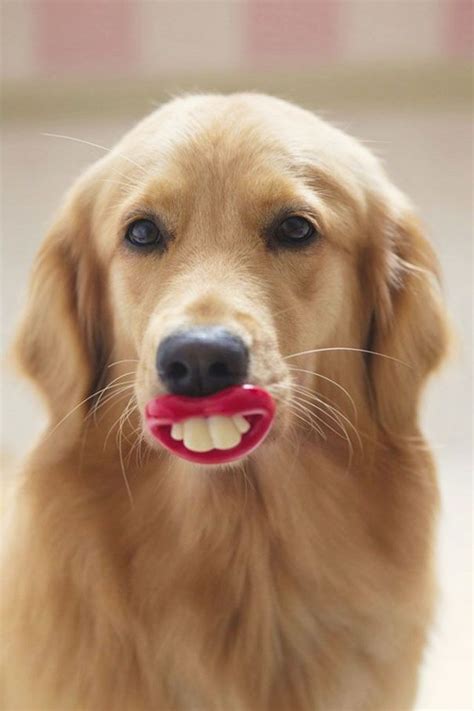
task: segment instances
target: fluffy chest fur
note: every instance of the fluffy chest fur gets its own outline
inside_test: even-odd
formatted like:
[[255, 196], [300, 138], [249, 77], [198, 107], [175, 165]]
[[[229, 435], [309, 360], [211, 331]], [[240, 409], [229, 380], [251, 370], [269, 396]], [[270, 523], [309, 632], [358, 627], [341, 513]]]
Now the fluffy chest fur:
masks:
[[[264, 470], [258, 460], [239, 479], [233, 473], [188, 472], [183, 465], [152, 465], [141, 471], [133, 507], [118, 506], [104, 476], [100, 492], [90, 491], [100, 472], [90, 472], [79, 488], [50, 475], [56, 486], [66, 486], [70, 507], [60, 512], [51, 501], [34, 502], [27, 519], [26, 556], [36, 549], [32, 573], [36, 581], [34, 592], [27, 580], [16, 582], [15, 602], [39, 611], [30, 621], [28, 651], [13, 648], [27, 677], [36, 679], [34, 693], [52, 708], [104, 709], [104, 703], [118, 709], [237, 710], [379, 709], [387, 693], [408, 700], [415, 681], [399, 662], [419, 655], [431, 609], [431, 575], [427, 546], [436, 494], [418, 475], [400, 477], [401, 461], [369, 476], [362, 471], [353, 475], [310, 448], [296, 460], [281, 450], [277, 466]], [[375, 497], [386, 500], [380, 515], [390, 525], [384, 537], [373, 514]], [[416, 505], [417, 528], [403, 530]], [[64, 671], [61, 680], [54, 676], [58, 665]], [[15, 615], [16, 624], [26, 624]]]

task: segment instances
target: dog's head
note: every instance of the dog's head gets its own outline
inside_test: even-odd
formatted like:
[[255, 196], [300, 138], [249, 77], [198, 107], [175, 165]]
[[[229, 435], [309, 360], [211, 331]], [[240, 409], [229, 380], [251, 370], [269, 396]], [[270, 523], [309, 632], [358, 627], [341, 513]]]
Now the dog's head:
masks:
[[271, 392], [277, 408], [273, 436], [293, 425], [307, 436], [321, 437], [342, 432], [350, 417], [350, 397], [358, 411], [389, 433], [407, 433], [415, 427], [421, 385], [442, 356], [446, 342], [443, 315], [437, 292], [436, 262], [404, 196], [391, 185], [376, 159], [355, 140], [303, 110], [279, 100], [259, 95], [194, 96], [170, 102], [140, 123], [110, 153], [82, 176], [68, 197], [37, 259], [26, 313], [16, 342], [23, 369], [37, 382], [47, 399], [54, 424], [74, 410], [84, 414], [103, 387], [119, 387], [130, 372], [138, 411], [143, 416], [148, 402], [168, 392], [186, 398], [211, 398], [223, 390], [249, 383]]

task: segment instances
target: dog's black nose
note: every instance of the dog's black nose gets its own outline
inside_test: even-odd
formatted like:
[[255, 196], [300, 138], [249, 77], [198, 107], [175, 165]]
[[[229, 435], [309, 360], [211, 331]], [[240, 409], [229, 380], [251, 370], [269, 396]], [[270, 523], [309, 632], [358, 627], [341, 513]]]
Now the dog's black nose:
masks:
[[245, 382], [248, 369], [248, 351], [242, 339], [221, 327], [198, 327], [176, 332], [163, 340], [157, 351], [156, 363], [159, 376], [170, 393], [195, 397], [213, 394], [227, 387]]

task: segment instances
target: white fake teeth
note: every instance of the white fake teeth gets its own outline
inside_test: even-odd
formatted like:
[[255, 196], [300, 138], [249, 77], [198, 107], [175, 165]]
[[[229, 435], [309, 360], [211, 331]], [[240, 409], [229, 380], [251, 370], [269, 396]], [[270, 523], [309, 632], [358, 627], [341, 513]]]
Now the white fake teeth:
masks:
[[239, 430], [230, 417], [222, 416], [212, 416], [207, 421], [209, 432], [214, 448], [222, 450], [231, 449], [240, 443], [241, 437]]
[[232, 419], [239, 432], [243, 434], [249, 431], [250, 427], [250, 423], [241, 415], [237, 415], [232, 417]]
[[188, 419], [181, 423], [174, 423], [171, 428], [171, 436], [174, 440], [183, 441], [187, 449], [196, 452], [207, 452], [213, 449], [224, 450], [231, 449], [239, 444], [243, 435], [250, 429], [250, 424], [241, 414], [230, 417], [224, 416], [214, 416], [207, 418], [197, 417]]
[[183, 424], [181, 423], [176, 423], [172, 425], [171, 430], [171, 437], [175, 440], [179, 440], [177, 441], [183, 440], [184, 433], [183, 430]]

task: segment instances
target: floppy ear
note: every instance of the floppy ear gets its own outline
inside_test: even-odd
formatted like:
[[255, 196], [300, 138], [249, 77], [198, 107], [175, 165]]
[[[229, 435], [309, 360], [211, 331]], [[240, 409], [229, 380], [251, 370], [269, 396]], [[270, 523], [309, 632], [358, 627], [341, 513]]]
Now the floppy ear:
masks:
[[57, 422], [96, 389], [104, 365], [104, 340], [100, 330], [99, 308], [101, 287], [100, 278], [91, 242], [90, 226], [91, 198], [77, 188], [67, 200], [41, 247], [34, 264], [26, 307], [13, 348], [21, 369], [37, 386], [47, 402], [52, 422]]
[[420, 396], [427, 377], [439, 364], [447, 349], [448, 329], [441, 298], [437, 260], [416, 219], [409, 209], [404, 208], [396, 215], [382, 208], [379, 215], [366, 277], [373, 286], [373, 314], [367, 349], [388, 356], [368, 355], [369, 378], [376, 418], [385, 430], [396, 435], [411, 432], [416, 428]]

